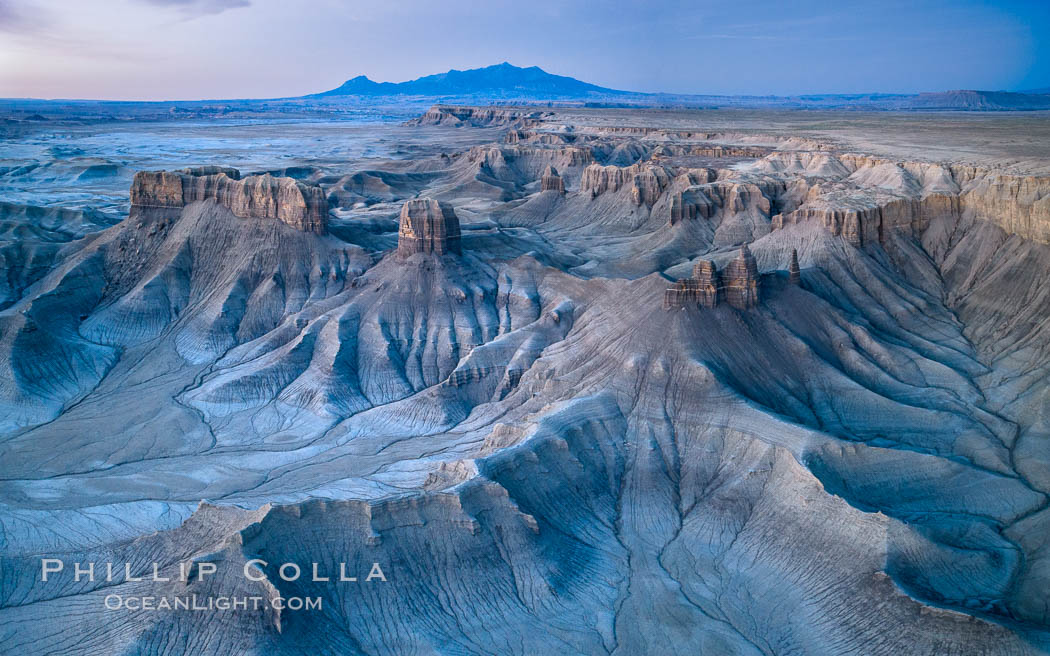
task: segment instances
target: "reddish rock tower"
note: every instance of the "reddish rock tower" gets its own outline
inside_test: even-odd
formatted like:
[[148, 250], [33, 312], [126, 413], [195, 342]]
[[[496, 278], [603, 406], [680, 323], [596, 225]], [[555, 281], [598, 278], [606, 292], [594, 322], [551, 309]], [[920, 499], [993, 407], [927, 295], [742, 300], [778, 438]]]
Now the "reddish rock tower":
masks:
[[724, 279], [726, 288], [726, 300], [732, 306], [738, 309], [747, 309], [758, 305], [758, 277], [757, 262], [745, 243], [741, 248], [738, 256], [727, 267]]
[[400, 215], [398, 246], [397, 251], [400, 256], [406, 257], [416, 253], [461, 254], [461, 238], [459, 221], [451, 205], [428, 198], [408, 200], [403, 206]]

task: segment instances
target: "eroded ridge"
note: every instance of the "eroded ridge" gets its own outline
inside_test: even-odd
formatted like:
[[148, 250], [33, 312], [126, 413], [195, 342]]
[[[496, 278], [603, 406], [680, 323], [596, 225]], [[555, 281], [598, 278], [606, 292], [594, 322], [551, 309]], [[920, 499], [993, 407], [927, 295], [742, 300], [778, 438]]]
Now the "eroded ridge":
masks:
[[169, 171], [142, 171], [136, 174], [131, 189], [132, 213], [145, 209], [180, 209], [193, 202], [212, 200], [231, 210], [239, 218], [278, 220], [301, 231], [323, 234], [327, 231], [328, 202], [323, 190], [317, 186], [306, 185], [291, 178], [272, 176], [268, 174], [249, 176], [242, 179], [238, 169], [211, 166]]

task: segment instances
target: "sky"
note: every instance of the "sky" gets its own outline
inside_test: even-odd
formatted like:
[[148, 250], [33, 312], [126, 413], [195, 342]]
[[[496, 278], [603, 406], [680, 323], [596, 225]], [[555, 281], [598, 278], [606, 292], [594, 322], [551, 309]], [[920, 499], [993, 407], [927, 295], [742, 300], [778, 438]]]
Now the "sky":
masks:
[[287, 97], [323, 91], [361, 73], [377, 81], [402, 81], [451, 69], [474, 68], [502, 62], [541, 68], [603, 86], [634, 91], [709, 94], [901, 93], [955, 89], [1016, 90], [1050, 87], [1050, 4], [1045, 0], [998, 2], [971, 0], [649, 0], [645, 1], [491, 0], [462, 2], [407, 0], [0, 0], [0, 97], [75, 98], [153, 100]]

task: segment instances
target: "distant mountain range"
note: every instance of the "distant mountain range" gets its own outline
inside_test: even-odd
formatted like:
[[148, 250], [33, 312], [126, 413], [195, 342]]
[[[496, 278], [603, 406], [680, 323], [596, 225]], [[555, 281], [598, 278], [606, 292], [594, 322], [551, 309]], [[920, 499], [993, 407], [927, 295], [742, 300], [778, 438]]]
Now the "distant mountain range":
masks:
[[536, 66], [523, 68], [504, 62], [497, 65], [467, 70], [453, 70], [400, 83], [376, 82], [362, 75], [352, 78], [337, 88], [303, 97], [309, 99], [369, 98], [399, 96], [426, 97], [443, 100], [476, 103], [495, 101], [535, 102], [558, 101], [578, 101], [605, 104], [701, 106], [706, 107], [753, 107], [814, 109], [977, 111], [1050, 110], [1050, 89], [1036, 89], [1019, 92], [963, 90], [909, 94], [819, 94], [792, 96], [741, 96], [689, 94], [643, 93], [606, 88], [566, 76], [551, 74]]
[[490, 94], [494, 97], [524, 97], [541, 96], [547, 98], [578, 98], [590, 96], [638, 95], [631, 92], [610, 89], [587, 83], [571, 77], [550, 74], [536, 66], [521, 68], [504, 62], [497, 65], [462, 71], [453, 69], [445, 73], [426, 76], [400, 83], [375, 82], [363, 75], [350, 79], [337, 88], [306, 97], [411, 95], [420, 96], [475, 95]]

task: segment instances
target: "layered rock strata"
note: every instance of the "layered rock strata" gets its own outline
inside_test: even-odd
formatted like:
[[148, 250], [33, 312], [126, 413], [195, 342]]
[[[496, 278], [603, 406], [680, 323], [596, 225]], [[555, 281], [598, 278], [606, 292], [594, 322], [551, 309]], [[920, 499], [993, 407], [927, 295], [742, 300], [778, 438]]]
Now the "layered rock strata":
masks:
[[553, 191], [559, 193], [565, 193], [565, 188], [564, 181], [559, 175], [556, 169], [552, 166], [547, 166], [541, 177], [541, 191]]
[[844, 237], [851, 244], [858, 247], [868, 244], [884, 243], [886, 231], [902, 231], [911, 236], [919, 235], [929, 226], [932, 219], [942, 216], [958, 217], [963, 213], [966, 197], [932, 194], [921, 199], [894, 199], [883, 204], [852, 208], [830, 207], [823, 203], [772, 216], [771, 229], [776, 230], [792, 225], [810, 221], [820, 222], [831, 234]]
[[530, 143], [534, 144], [555, 145], [563, 145], [570, 144], [576, 141], [576, 136], [572, 134], [564, 134], [549, 132], [538, 132], [530, 130], [513, 129], [508, 131], [504, 138], [504, 142], [508, 144]]
[[723, 298], [724, 290], [720, 276], [714, 263], [708, 260], [699, 260], [694, 268], [692, 277], [678, 280], [674, 286], [665, 290], [664, 303], [664, 309], [676, 309], [694, 305], [707, 308], [715, 308]]
[[1050, 243], [1050, 177], [1005, 175], [991, 169], [964, 165], [921, 162], [902, 162], [856, 154], [831, 155], [826, 153], [776, 153], [759, 162], [760, 170], [778, 175], [797, 174], [822, 182], [815, 186], [800, 208], [773, 217], [772, 229], [806, 221], [819, 221], [834, 234], [843, 236], [856, 246], [883, 241], [888, 231], [904, 230], [913, 237], [922, 232], [938, 217], [967, 218], [992, 222], [1008, 233], [1042, 243]]
[[757, 305], [759, 299], [757, 262], [745, 243], [741, 248], [739, 254], [726, 268], [724, 277], [726, 301], [732, 306], [738, 309], [748, 309]]
[[636, 205], [644, 204], [651, 207], [672, 181], [672, 176], [665, 167], [646, 164], [636, 164], [628, 167], [608, 166], [593, 164], [584, 169], [581, 185], [581, 191], [590, 193], [593, 198], [609, 191], [615, 192], [630, 184], [632, 202]]
[[520, 108], [474, 107], [435, 105], [421, 116], [404, 123], [408, 126], [423, 126], [428, 125], [451, 126], [471, 126], [478, 127], [517, 124], [523, 126], [528, 126], [551, 113]]
[[132, 215], [151, 208], [180, 209], [193, 202], [214, 200], [240, 218], [277, 220], [304, 232], [323, 234], [327, 231], [328, 203], [324, 192], [320, 187], [307, 185], [287, 177], [274, 177], [268, 174], [243, 178], [236, 169], [209, 166], [171, 171], [140, 171], [134, 177], [130, 193]]
[[475, 146], [468, 151], [467, 160], [473, 163], [480, 163], [494, 170], [500, 170], [516, 163], [520, 165], [532, 161], [540, 161], [557, 162], [562, 166], [570, 167], [577, 166], [585, 166], [594, 162], [593, 152], [588, 148], [576, 146], [566, 146], [559, 148], [547, 148], [525, 145], [509, 145], [507, 146]]
[[[664, 301], [664, 309], [677, 309], [694, 304], [707, 308], [715, 308], [723, 300], [738, 309], [747, 309], [757, 306], [759, 298], [759, 277], [756, 260], [745, 243], [736, 258], [730, 262], [721, 276], [714, 263], [708, 260], [699, 260], [694, 268], [692, 277], [678, 280], [672, 287], [665, 290]], [[793, 254], [793, 262], [797, 272], [797, 254]]]
[[592, 151], [587, 147], [567, 146], [552, 148], [526, 145], [494, 146], [473, 147], [467, 152], [466, 161], [473, 165], [475, 173], [487, 183], [499, 185], [517, 185], [523, 180], [533, 180], [543, 176], [550, 167], [558, 176], [572, 178], [579, 175], [578, 170], [595, 161]]
[[769, 148], [738, 147], [730, 146], [701, 144], [697, 145], [677, 144], [664, 144], [655, 148], [652, 153], [652, 157], [666, 157], [685, 156], [715, 158], [760, 158], [769, 155], [771, 151]]
[[673, 226], [685, 220], [689, 220], [694, 219], [697, 215], [698, 205], [687, 201], [684, 192], [678, 192], [672, 196], [669, 211], [670, 215], [669, 220], [669, 224]]
[[441, 255], [446, 253], [461, 254], [461, 237], [459, 221], [451, 205], [428, 198], [420, 198], [407, 201], [403, 206], [400, 215], [397, 253], [403, 258], [418, 253], [432, 253]]

